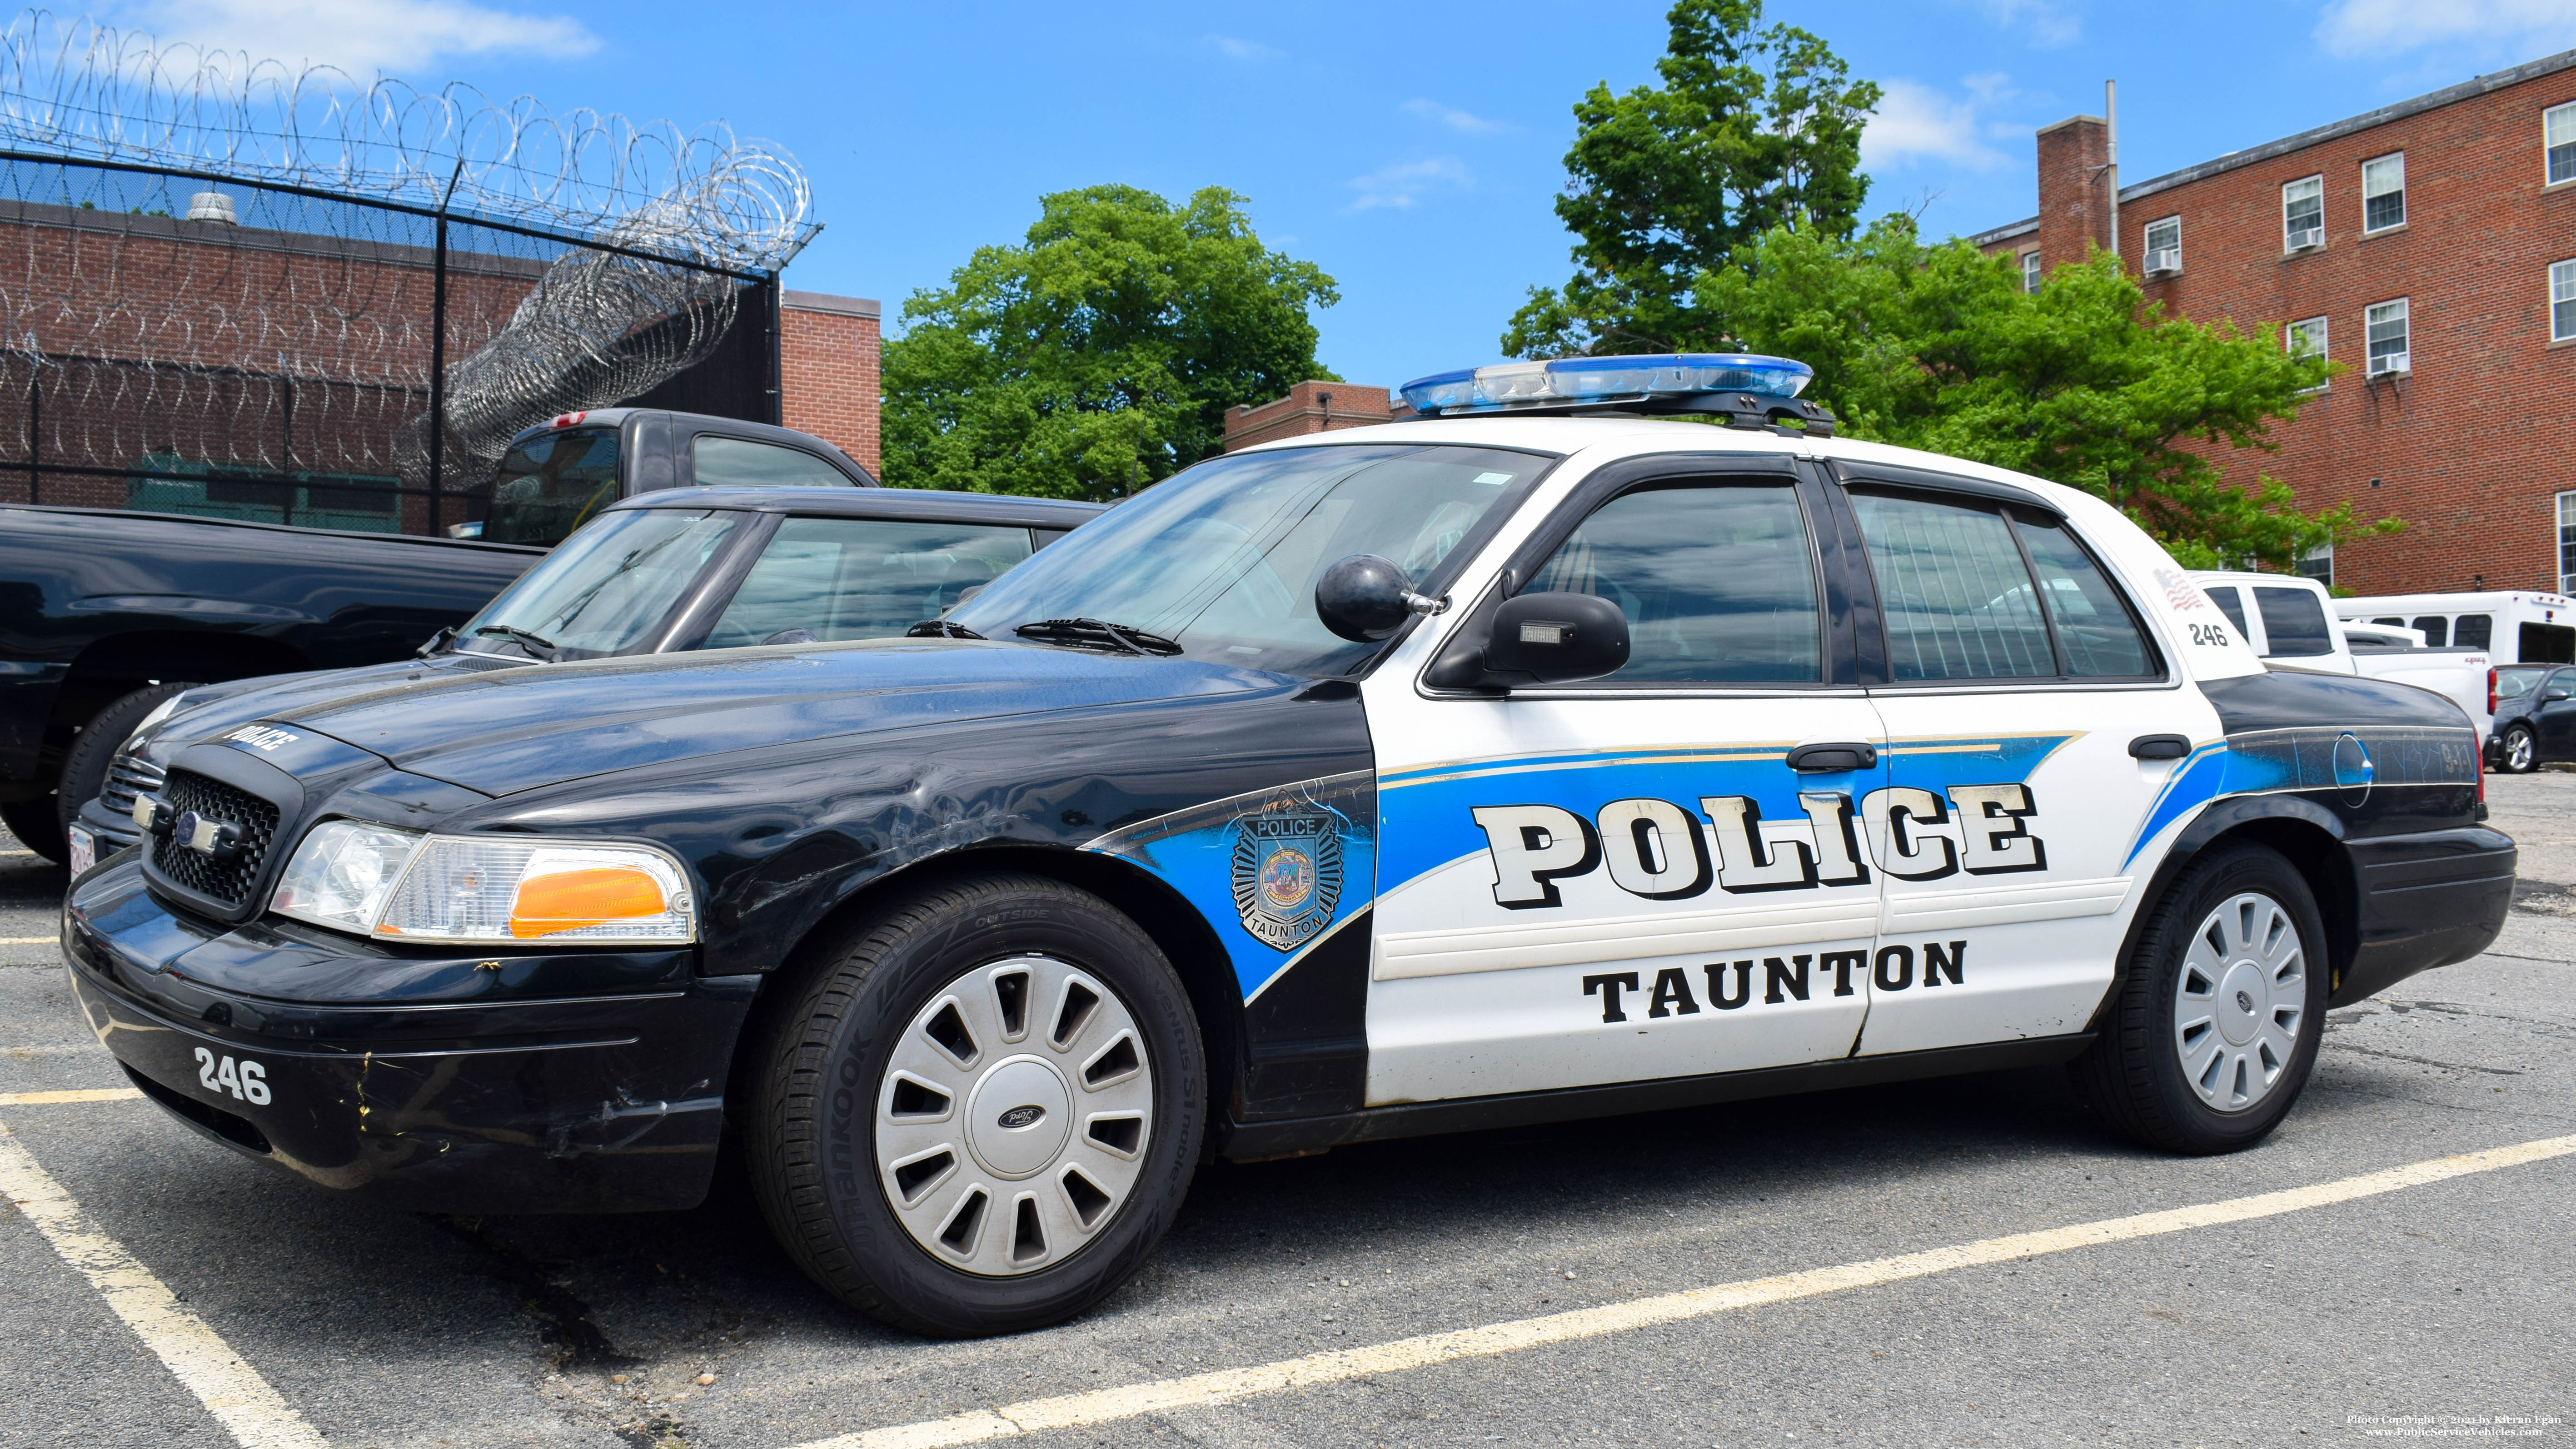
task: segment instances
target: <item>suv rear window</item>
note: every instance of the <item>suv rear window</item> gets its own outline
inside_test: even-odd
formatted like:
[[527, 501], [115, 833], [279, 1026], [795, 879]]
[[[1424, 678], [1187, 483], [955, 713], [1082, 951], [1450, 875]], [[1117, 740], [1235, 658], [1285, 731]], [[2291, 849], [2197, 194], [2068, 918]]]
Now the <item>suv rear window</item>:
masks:
[[2334, 654], [2334, 641], [2323, 607], [2315, 594], [2303, 589], [2258, 585], [2252, 589], [2267, 635], [2266, 657], [2302, 657]]
[[491, 488], [489, 508], [481, 535], [483, 541], [553, 546], [618, 496], [619, 433], [614, 429], [581, 429], [542, 434], [513, 446], [505, 455]]

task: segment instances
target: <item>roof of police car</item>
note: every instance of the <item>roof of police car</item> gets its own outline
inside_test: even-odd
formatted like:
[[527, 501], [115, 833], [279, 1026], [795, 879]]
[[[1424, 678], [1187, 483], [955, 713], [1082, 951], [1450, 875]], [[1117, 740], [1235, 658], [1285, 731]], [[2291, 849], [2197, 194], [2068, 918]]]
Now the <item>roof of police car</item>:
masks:
[[658, 489], [614, 502], [602, 512], [648, 508], [713, 509], [900, 520], [941, 520], [1069, 529], [1105, 511], [1108, 505], [1058, 499], [919, 489], [794, 486], [693, 486]]
[[1795, 436], [1764, 429], [1721, 427], [1694, 417], [1614, 415], [1520, 417], [1485, 413], [1413, 419], [1293, 437], [1257, 445], [1259, 452], [1315, 445], [1409, 443], [1500, 447], [1576, 457], [1587, 467], [1623, 457], [1680, 451], [1743, 455], [1811, 456], [1937, 472], [2025, 489], [2061, 510], [2091, 496], [2073, 488], [1974, 461], [1856, 439]]

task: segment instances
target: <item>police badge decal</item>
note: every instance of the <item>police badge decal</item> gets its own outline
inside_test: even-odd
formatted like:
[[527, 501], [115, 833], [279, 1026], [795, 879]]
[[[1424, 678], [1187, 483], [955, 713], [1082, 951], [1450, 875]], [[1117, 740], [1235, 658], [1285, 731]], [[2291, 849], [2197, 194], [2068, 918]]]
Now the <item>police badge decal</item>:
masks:
[[1313, 810], [1276, 810], [1240, 819], [1233, 825], [1232, 895], [1245, 930], [1276, 950], [1287, 952], [1315, 937], [1333, 918], [1343, 885], [1343, 852], [1335, 815]]

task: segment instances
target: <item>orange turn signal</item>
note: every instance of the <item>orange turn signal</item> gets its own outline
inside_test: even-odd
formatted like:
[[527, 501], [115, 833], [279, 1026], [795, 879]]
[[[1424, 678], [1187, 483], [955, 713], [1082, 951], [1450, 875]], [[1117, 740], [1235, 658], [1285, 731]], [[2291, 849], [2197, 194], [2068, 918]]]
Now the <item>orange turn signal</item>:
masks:
[[557, 872], [528, 878], [520, 883], [508, 922], [512, 938], [526, 939], [622, 920], [663, 915], [669, 909], [659, 882], [645, 871], [629, 867], [596, 867]]

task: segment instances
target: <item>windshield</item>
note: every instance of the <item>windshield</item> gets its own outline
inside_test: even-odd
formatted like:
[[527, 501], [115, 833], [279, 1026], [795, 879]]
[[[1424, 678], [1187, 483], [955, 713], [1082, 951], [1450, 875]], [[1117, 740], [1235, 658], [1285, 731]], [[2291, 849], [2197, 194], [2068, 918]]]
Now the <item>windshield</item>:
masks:
[[2548, 672], [2547, 668], [2527, 669], [2508, 666], [2496, 671], [2495, 695], [2499, 702], [2523, 698], [2531, 692]]
[[644, 645], [675, 603], [684, 598], [715, 549], [747, 515], [736, 512], [637, 509], [615, 512], [580, 530], [492, 601], [458, 633], [458, 648], [483, 653], [545, 658], [549, 645], [565, 660], [625, 653]]
[[1325, 629], [1313, 609], [1314, 584], [1325, 569], [1347, 556], [1369, 552], [1394, 560], [1418, 586], [1427, 583], [1494, 506], [1536, 478], [1553, 459], [1467, 446], [1325, 445], [1241, 454], [1202, 463], [1088, 523], [983, 589], [948, 618], [988, 638], [1011, 638], [1014, 627], [1052, 619], [1086, 619], [1169, 638], [1190, 658], [1297, 674], [1344, 674], [1374, 654], [1378, 646], [1344, 641]]
[[561, 542], [618, 495], [619, 436], [615, 428], [549, 432], [523, 441], [507, 450], [493, 484], [481, 538], [488, 542], [551, 545]]

